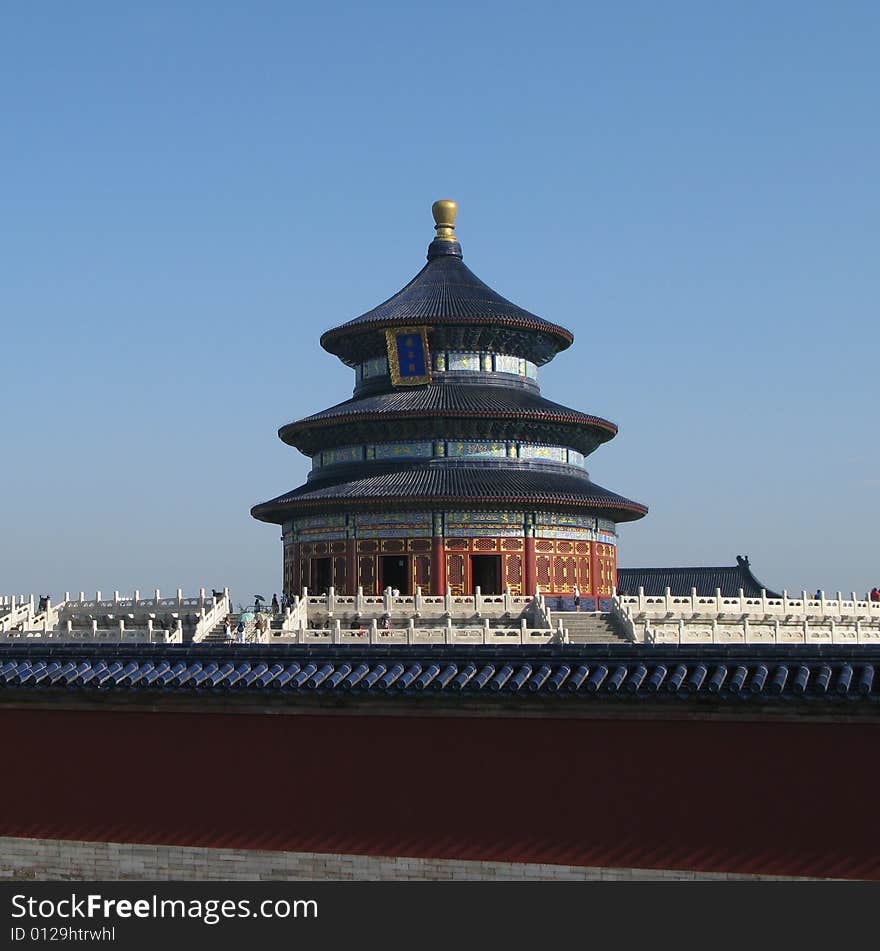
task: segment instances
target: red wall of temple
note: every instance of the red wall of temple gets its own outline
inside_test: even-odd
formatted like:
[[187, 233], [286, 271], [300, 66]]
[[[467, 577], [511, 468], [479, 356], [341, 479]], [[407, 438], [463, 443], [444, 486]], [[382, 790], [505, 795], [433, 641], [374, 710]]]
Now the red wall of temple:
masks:
[[663, 869], [880, 879], [880, 822], [876, 817], [880, 724], [865, 722], [735, 722], [709, 719], [625, 720], [329, 716], [3, 709], [0, 724], [9, 750], [15, 751], [0, 793], [0, 835], [52, 838]]
[[[500, 592], [508, 585], [513, 594], [531, 593], [536, 583], [544, 594], [570, 594], [576, 584], [583, 596], [610, 597], [616, 582], [616, 549], [614, 545], [593, 542], [539, 538], [500, 537], [442, 538], [439, 552], [433, 550], [436, 541], [429, 538], [346, 540], [290, 544], [285, 545], [284, 582], [287, 594], [299, 593], [303, 587], [315, 590], [313, 559], [325, 559], [327, 586], [332, 584], [339, 595], [354, 595], [359, 585], [367, 595], [380, 594], [383, 588], [380, 564], [381, 556], [399, 555], [408, 559], [409, 593], [420, 585], [426, 594], [472, 594], [475, 586], [471, 555], [496, 555], [500, 557]], [[438, 568], [444, 570], [445, 576], [438, 578]]]

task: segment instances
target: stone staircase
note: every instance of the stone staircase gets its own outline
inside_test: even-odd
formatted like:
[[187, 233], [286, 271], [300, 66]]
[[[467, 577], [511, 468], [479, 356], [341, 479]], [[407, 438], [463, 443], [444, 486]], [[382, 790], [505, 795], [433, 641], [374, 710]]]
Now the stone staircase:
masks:
[[577, 612], [563, 612], [553, 611], [552, 616], [554, 627], [561, 620], [563, 626], [568, 632], [570, 642], [574, 644], [589, 644], [630, 643], [629, 639], [619, 630], [611, 613]]
[[[201, 643], [226, 643], [226, 639], [224, 631], [225, 624], [225, 620], [221, 620], [206, 634]], [[233, 631], [238, 621], [238, 617], [234, 616]]]

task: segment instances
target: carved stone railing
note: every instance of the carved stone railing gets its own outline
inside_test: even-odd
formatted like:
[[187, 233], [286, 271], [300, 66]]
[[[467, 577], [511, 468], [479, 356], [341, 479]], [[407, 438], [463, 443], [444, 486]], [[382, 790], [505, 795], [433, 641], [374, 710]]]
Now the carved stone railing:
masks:
[[13, 595], [4, 597], [0, 603], [0, 633], [8, 631], [12, 628], [21, 625], [30, 626], [34, 617], [34, 594], [17, 596]]
[[338, 621], [324, 628], [283, 629], [266, 631], [261, 638], [261, 643], [340, 644], [373, 645], [377, 646], [445, 644], [514, 645], [556, 643], [561, 641], [561, 632], [547, 629], [527, 627], [524, 619], [519, 627], [490, 627], [487, 618], [481, 626], [456, 626], [449, 623], [443, 626], [427, 627], [417, 627], [412, 622], [406, 627], [380, 627], [374, 618], [370, 623], [355, 629], [342, 627]]
[[147, 626], [126, 626], [124, 621], [120, 620], [119, 624], [110, 628], [98, 626], [96, 620], [91, 626], [83, 628], [73, 628], [69, 622], [54, 628], [48, 627], [31, 628], [0, 633], [0, 643], [17, 642], [24, 640], [32, 640], [73, 643], [183, 643], [182, 623], [178, 621], [176, 627], [169, 629], [153, 626], [152, 621], [148, 621]]
[[394, 596], [390, 587], [381, 595], [363, 595], [363, 588], [358, 588], [358, 594], [351, 596], [336, 595], [334, 588], [330, 588], [328, 594], [317, 596], [309, 594], [307, 589], [303, 589], [301, 598], [294, 598], [294, 604], [305, 604], [306, 616], [334, 618], [338, 616], [349, 617], [373, 616], [380, 617], [410, 616], [415, 618], [470, 617], [474, 616], [481, 617], [521, 616], [534, 606], [536, 598], [531, 596], [513, 595], [509, 589], [498, 595], [483, 595], [478, 587], [473, 595], [425, 595], [418, 586], [415, 595], [409, 596], [404, 595]]
[[780, 598], [768, 597], [765, 590], [759, 596], [746, 596], [742, 589], [735, 597], [723, 596], [718, 588], [714, 594], [698, 594], [694, 588], [690, 595], [672, 595], [668, 587], [663, 595], [645, 595], [642, 588], [637, 595], [614, 595], [611, 608], [628, 609], [634, 618], [723, 617], [727, 615], [793, 619], [808, 618], [858, 618], [864, 620], [880, 620], [880, 601], [871, 601], [857, 598], [854, 592], [847, 598], [840, 591], [831, 599], [823, 592], [819, 592], [819, 597], [811, 597], [803, 590], [798, 597], [792, 597], [785, 591]]
[[[119, 591], [114, 591], [112, 598], [102, 597], [102, 591], [96, 591], [94, 598], [86, 598], [85, 593], [81, 591], [78, 597], [71, 598], [70, 592], [65, 592], [63, 607], [63, 614], [126, 614], [144, 617], [161, 612], [174, 614], [185, 612], [199, 615], [203, 609], [208, 610], [214, 605], [215, 597], [206, 593], [206, 588], [200, 588], [197, 596], [184, 596], [182, 589], [178, 588], [175, 595], [163, 597], [159, 589], [154, 589], [153, 597], [141, 597], [141, 591], [135, 590], [131, 596], [120, 596]], [[229, 599], [229, 588], [224, 588], [222, 594]]]
[[718, 592], [713, 596], [672, 596], [668, 592], [662, 596], [615, 596], [612, 603], [612, 612], [628, 635], [637, 643], [659, 644], [826, 644], [858, 646], [880, 644], [880, 603], [851, 598], [808, 598], [804, 592], [800, 598], [768, 598], [765, 591], [760, 597], [724, 597]]

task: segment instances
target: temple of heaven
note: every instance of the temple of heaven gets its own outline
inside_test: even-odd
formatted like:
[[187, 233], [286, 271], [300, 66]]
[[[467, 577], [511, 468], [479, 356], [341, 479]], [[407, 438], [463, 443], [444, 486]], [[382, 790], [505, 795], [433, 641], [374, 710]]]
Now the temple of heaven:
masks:
[[570, 594], [576, 586], [584, 596], [608, 597], [616, 585], [616, 524], [644, 517], [648, 508], [592, 483], [585, 467], [586, 457], [618, 432], [613, 423], [542, 398], [537, 370], [574, 342], [572, 333], [509, 302], [475, 276], [464, 263], [455, 230], [456, 203], [438, 200], [433, 206], [436, 235], [428, 247], [427, 264], [403, 289], [370, 311], [322, 334], [321, 346], [356, 371], [353, 398], [280, 428], [279, 438], [313, 459], [307, 483], [251, 509], [254, 518], [283, 526], [283, 588], [289, 596], [306, 588], [320, 595], [332, 586], [339, 595], [377, 594], [388, 588], [435, 595], [501, 594], [508, 587], [512, 594]]

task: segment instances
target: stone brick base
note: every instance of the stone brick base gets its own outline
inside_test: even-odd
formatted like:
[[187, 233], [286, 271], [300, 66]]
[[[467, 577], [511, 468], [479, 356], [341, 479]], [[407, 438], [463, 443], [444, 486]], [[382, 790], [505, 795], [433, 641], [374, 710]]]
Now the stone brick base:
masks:
[[9, 837], [0, 837], [0, 880], [67, 881], [282, 881], [287, 880], [452, 881], [656, 881], [781, 880], [776, 876], [768, 876], [665, 870], [583, 867], [558, 865], [431, 859], [417, 858], [187, 847]]

